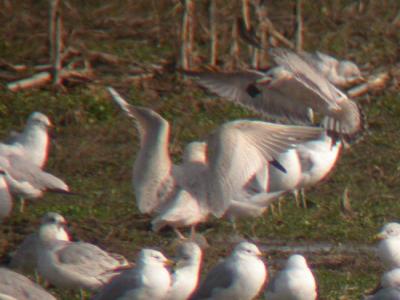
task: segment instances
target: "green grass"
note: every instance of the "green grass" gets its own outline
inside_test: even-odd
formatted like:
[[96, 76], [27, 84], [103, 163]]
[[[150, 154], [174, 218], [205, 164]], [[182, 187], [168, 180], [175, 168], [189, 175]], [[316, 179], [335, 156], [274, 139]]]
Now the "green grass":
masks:
[[[0, 227], [0, 257], [5, 258], [25, 236], [36, 229], [40, 218], [47, 211], [59, 211], [69, 220], [74, 237], [97, 244], [106, 249], [123, 254], [132, 260], [142, 247], [157, 247], [172, 256], [175, 236], [169, 230], [157, 235], [149, 230], [150, 218], [139, 213], [136, 207], [131, 185], [132, 165], [139, 145], [136, 131], [131, 121], [116, 108], [107, 95], [104, 85], [113, 84], [135, 104], [153, 108], [171, 123], [171, 153], [175, 162], [180, 162], [184, 145], [191, 141], [204, 139], [212, 130], [224, 122], [241, 118], [258, 118], [256, 114], [222, 101], [204, 92], [194, 84], [186, 83], [176, 74], [168, 72], [157, 75], [155, 79], [135, 84], [124, 83], [128, 68], [124, 65], [108, 72], [101, 70], [98, 81], [69, 88], [67, 92], [55, 92], [48, 88], [12, 93], [0, 87], [0, 135], [6, 138], [8, 131], [22, 128], [28, 115], [33, 111], [40, 111], [48, 115], [55, 125], [47, 170], [63, 178], [78, 195], [71, 197], [50, 194], [28, 205], [23, 215], [14, 209], [13, 216]], [[362, 141], [342, 153], [339, 163], [327, 180], [307, 192], [310, 208], [306, 210], [297, 207], [289, 194], [283, 202], [281, 215], [268, 213], [256, 220], [243, 220], [238, 222], [239, 231], [248, 238], [256, 236], [262, 243], [277, 240], [293, 243], [310, 243], [329, 242], [334, 244], [373, 245], [371, 238], [385, 222], [398, 219], [400, 212], [400, 174], [398, 130], [400, 126], [400, 99], [398, 87], [393, 86], [360, 102], [368, 118], [369, 132]], [[73, 45], [84, 42], [87, 49], [111, 53], [131, 62], [149, 63], [177, 57], [179, 40], [178, 31], [181, 9], [173, 10], [167, 1], [157, 7], [149, 1], [138, 1], [134, 4], [122, 0], [104, 12], [97, 11], [101, 6], [91, 2], [69, 1], [75, 10], [64, 9], [66, 30], [78, 29], [87, 32], [67, 41]], [[368, 69], [388, 68], [398, 61], [398, 44], [400, 33], [390, 24], [400, 7], [397, 1], [386, 1], [383, 5], [367, 4], [366, 10], [352, 17], [344, 9], [351, 1], [328, 2], [324, 8], [319, 2], [305, 1], [304, 11], [305, 29], [305, 50], [317, 50], [352, 59]], [[359, 299], [363, 292], [374, 287], [378, 281], [382, 270], [377, 258], [362, 253], [355, 258], [336, 253], [306, 254], [319, 284], [321, 299]], [[0, 13], [0, 32], [4, 38], [0, 42], [0, 56], [10, 63], [46, 63], [47, 1], [22, 3], [12, 3], [13, 11], [22, 13], [17, 21], [5, 13]], [[206, 250], [205, 270], [230, 251], [225, 242], [234, 235], [228, 221], [211, 219], [208, 225], [200, 226], [212, 246]], [[292, 1], [282, 1], [270, 5], [270, 17], [278, 29], [289, 34], [293, 32], [292, 22], [288, 21], [292, 10]], [[204, 30], [198, 29], [198, 41], [199, 65], [207, 63], [208, 40]], [[121, 36], [116, 35], [127, 15], [152, 21], [140, 27], [124, 27]], [[240, 13], [238, 4], [221, 3], [228, 9], [220, 10], [221, 20], [233, 20], [233, 16]], [[348, 187], [353, 214], [349, 216], [341, 211], [340, 204], [344, 189]], [[275, 270], [282, 266], [275, 261], [288, 255], [280, 253], [273, 253], [268, 256], [269, 265]], [[230, 35], [229, 23], [221, 22], [221, 41], [227, 42]], [[79, 299], [78, 294], [52, 289], [62, 299]], [[199, 23], [207, 25], [205, 5], [198, 4]], [[226, 51], [219, 56], [223, 64], [228, 58], [229, 44], [221, 44]], [[102, 29], [107, 35], [101, 39], [97, 38], [93, 30]], [[110, 18], [120, 18], [119, 23], [103, 23]], [[161, 24], [161, 31], [153, 31], [157, 22]], [[248, 51], [242, 47], [243, 59]]]

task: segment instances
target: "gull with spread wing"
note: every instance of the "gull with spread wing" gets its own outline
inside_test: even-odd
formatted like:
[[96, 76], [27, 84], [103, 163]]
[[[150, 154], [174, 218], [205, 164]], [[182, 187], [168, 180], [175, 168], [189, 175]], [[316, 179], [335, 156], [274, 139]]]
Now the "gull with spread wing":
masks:
[[[259, 196], [268, 193], [260, 187], [266, 186], [264, 182], [259, 182], [257, 174], [261, 172], [267, 174], [266, 167], [270, 162], [279, 167], [275, 159], [280, 153], [294, 146], [298, 143], [317, 138], [324, 131], [320, 128], [281, 125], [259, 121], [243, 120], [232, 121], [224, 124], [214, 131], [207, 139], [204, 145], [205, 153], [203, 157], [190, 154], [188, 160], [179, 165], [173, 164], [168, 151], [170, 132], [169, 123], [158, 114], [150, 109], [129, 105], [114, 89], [109, 88], [112, 97], [129, 117], [133, 118], [138, 129], [140, 138], [140, 148], [133, 167], [133, 182], [138, 208], [143, 213], [152, 213], [158, 215], [153, 221], [153, 228], [158, 229], [167, 224], [175, 228], [194, 225], [202, 221], [211, 213], [218, 217], [222, 216], [234, 201], [251, 202], [254, 196], [261, 201]], [[254, 191], [254, 185], [259, 187]]]
[[273, 116], [284, 117], [290, 120], [308, 123], [312, 121], [310, 110], [320, 114], [325, 117], [323, 121], [325, 128], [342, 136], [351, 138], [359, 133], [363, 128], [363, 121], [361, 112], [356, 103], [350, 99], [330, 82], [327, 78], [301, 55], [284, 49], [273, 49], [270, 54], [278, 66], [265, 73], [255, 70], [232, 73], [184, 72], [189, 76], [195, 77], [201, 85], [227, 100], [232, 101], [250, 108], [258, 112]]

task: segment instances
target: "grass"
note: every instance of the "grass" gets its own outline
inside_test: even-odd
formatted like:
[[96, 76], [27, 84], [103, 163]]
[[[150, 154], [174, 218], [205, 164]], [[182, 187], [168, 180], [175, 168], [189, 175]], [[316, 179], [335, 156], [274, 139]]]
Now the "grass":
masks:
[[[257, 115], [208, 95], [196, 86], [182, 81], [177, 74], [165, 73], [157, 75], [154, 80], [128, 85], [123, 82], [126, 69], [102, 74], [100, 81], [69, 88], [67, 92], [55, 92], [48, 89], [34, 90], [12, 93], [0, 87], [0, 133], [4, 138], [10, 130], [21, 129], [28, 115], [33, 111], [40, 111], [48, 115], [55, 124], [47, 170], [63, 178], [79, 196], [70, 197], [48, 194], [42, 199], [29, 204], [24, 215], [14, 209], [13, 216], [0, 227], [0, 257], [6, 260], [8, 255], [25, 236], [36, 229], [40, 217], [47, 211], [59, 211], [70, 221], [73, 237], [98, 244], [105, 249], [123, 254], [132, 260], [142, 247], [156, 247], [171, 255], [174, 247], [174, 233], [167, 231], [157, 234], [149, 231], [149, 218], [137, 212], [131, 185], [131, 171], [138, 145], [138, 137], [133, 125], [110, 101], [104, 88], [104, 84], [112, 84], [122, 90], [132, 103], [153, 108], [172, 123], [171, 152], [175, 161], [179, 162], [185, 143], [201, 139], [223, 122], [240, 118], [256, 118]], [[253, 239], [255, 234], [260, 242], [266, 244], [275, 239], [289, 243], [309, 243], [330, 242], [334, 244], [374, 245], [370, 238], [386, 222], [399, 219], [400, 211], [399, 143], [398, 135], [400, 107], [399, 87], [394, 84], [388, 89], [360, 100], [368, 118], [369, 132], [362, 141], [342, 153], [340, 161], [328, 179], [307, 192], [311, 208], [304, 210], [296, 207], [290, 195], [283, 202], [281, 215], [266, 214], [263, 218], [239, 221], [238, 229], [245, 236]], [[73, 9], [64, 9], [65, 26], [68, 32], [74, 29], [87, 32], [68, 42], [78, 44], [83, 40], [88, 49], [112, 53], [130, 61], [155, 62], [177, 56], [177, 36], [181, 10], [168, 5], [168, 0], [155, 7], [151, 1], [122, 1], [103, 12], [98, 10], [101, 6], [88, 2], [70, 1]], [[391, 23], [400, 8], [398, 1], [370, 2], [363, 12], [350, 16], [349, 1], [318, 2], [306, 1], [304, 9], [305, 31], [305, 48], [311, 51], [316, 50], [351, 59], [368, 69], [388, 68], [399, 61], [398, 47], [399, 33]], [[376, 257], [362, 253], [354, 258], [340, 253], [306, 254], [319, 284], [320, 299], [359, 299], [365, 290], [373, 288], [383, 270]], [[19, 18], [11, 18], [5, 13], [0, 13], [0, 30], [3, 38], [0, 42], [0, 56], [11, 63], [42, 63], [46, 55], [46, 25], [47, 2], [26, 1], [22, 4], [12, 3], [13, 10], [20, 12]], [[222, 220], [211, 220], [207, 226], [200, 227], [213, 247], [206, 250], [205, 269], [217, 261], [218, 257], [229, 253], [225, 238], [233, 236], [229, 222]], [[282, 1], [269, 7], [271, 18], [277, 28], [290, 35], [293, 31], [291, 20], [292, 2]], [[206, 7], [199, 3], [198, 23], [199, 65], [207, 63], [207, 36], [200, 24], [206, 24]], [[221, 2], [225, 9], [220, 10], [220, 15], [230, 21], [240, 10], [238, 4]], [[348, 187], [353, 214], [347, 215], [341, 211], [340, 204], [343, 192]], [[279, 261], [288, 255], [281, 253], [271, 253], [267, 259], [271, 270], [278, 270], [282, 265]], [[123, 26], [127, 16], [148, 20], [142, 27]], [[231, 33], [226, 22], [221, 27], [221, 47], [228, 50], [227, 37]], [[79, 294], [52, 289], [60, 299], [79, 299]], [[92, 30], [100, 29], [111, 34], [100, 40]], [[220, 56], [222, 63], [230, 58], [225, 54]], [[114, 23], [105, 23], [109, 18], [117, 18]], [[246, 46], [241, 55], [246, 56]]]

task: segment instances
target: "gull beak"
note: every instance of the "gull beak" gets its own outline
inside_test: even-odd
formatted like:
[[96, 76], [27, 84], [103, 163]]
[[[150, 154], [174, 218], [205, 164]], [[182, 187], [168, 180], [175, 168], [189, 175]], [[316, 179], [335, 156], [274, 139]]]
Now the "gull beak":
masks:
[[379, 233], [373, 236], [373, 240], [376, 241], [382, 240], [386, 238], [386, 235], [382, 233]]
[[165, 259], [164, 265], [166, 266], [170, 266], [171, 267], [175, 265], [175, 262], [173, 260], [167, 259], [166, 261]]

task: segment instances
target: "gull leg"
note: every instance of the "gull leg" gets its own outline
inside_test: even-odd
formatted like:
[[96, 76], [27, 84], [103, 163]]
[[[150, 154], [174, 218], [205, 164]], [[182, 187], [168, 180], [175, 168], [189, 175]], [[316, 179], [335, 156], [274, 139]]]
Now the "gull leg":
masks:
[[282, 205], [283, 197], [279, 197], [278, 202], [278, 212], [279, 216], [282, 216]]
[[194, 240], [195, 240], [197, 234], [196, 233], [196, 225], [192, 225], [191, 228], [191, 239]]
[[25, 199], [24, 198], [20, 198], [20, 205], [19, 209], [20, 213], [24, 213], [25, 201]]
[[306, 189], [302, 188], [300, 190], [301, 197], [303, 208], [307, 209], [307, 203], [305, 194], [305, 190]]
[[178, 229], [174, 227], [173, 229], [174, 231], [177, 235], [179, 239], [185, 240], [186, 238]]
[[298, 207], [299, 209], [300, 205], [299, 190], [297, 189], [293, 190], [292, 192], [295, 198], [296, 206], [297, 207]]
[[83, 288], [79, 289], [80, 297], [81, 300], [85, 300], [85, 293], [83, 289], [81, 289]]

